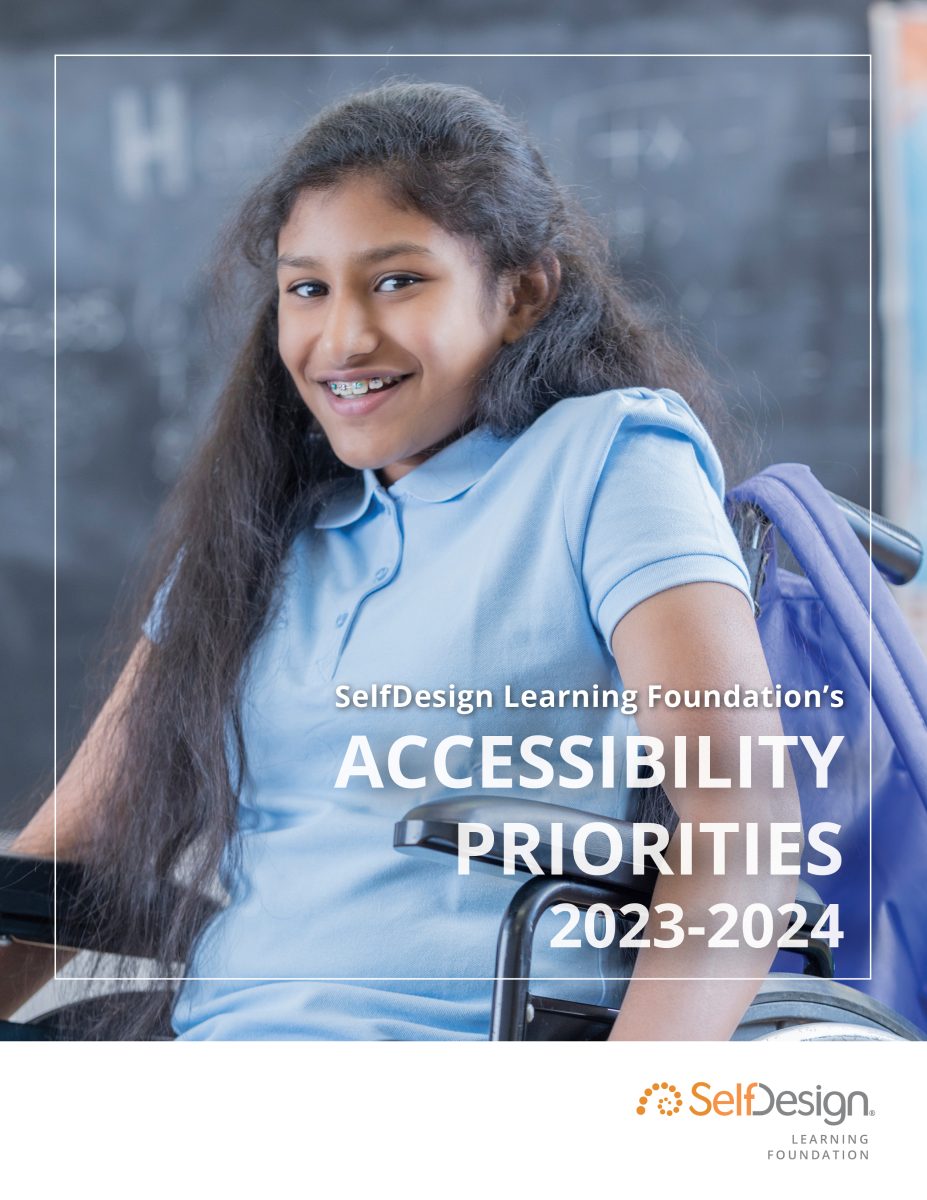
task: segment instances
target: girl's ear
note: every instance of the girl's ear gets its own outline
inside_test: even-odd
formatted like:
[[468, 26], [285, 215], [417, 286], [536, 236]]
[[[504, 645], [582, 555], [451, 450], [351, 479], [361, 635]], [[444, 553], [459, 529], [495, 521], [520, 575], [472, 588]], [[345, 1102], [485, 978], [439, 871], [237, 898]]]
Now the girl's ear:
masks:
[[507, 298], [508, 306], [507, 322], [503, 336], [504, 342], [515, 342], [543, 317], [553, 304], [558, 294], [561, 270], [558, 258], [552, 251], [548, 251], [531, 267], [516, 274], [510, 284]]

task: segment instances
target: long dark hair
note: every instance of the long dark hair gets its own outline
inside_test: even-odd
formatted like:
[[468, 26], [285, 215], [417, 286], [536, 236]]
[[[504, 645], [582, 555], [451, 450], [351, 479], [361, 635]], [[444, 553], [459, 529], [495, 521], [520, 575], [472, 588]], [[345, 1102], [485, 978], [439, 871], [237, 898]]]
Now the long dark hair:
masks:
[[[711, 382], [692, 354], [661, 328], [642, 319], [610, 257], [607, 240], [548, 168], [524, 130], [498, 106], [465, 86], [394, 82], [325, 108], [249, 198], [219, 244], [229, 274], [249, 270], [256, 290], [251, 324], [200, 444], [160, 514], [135, 604], [127, 610], [121, 662], [127, 660], [160, 583], [172, 572], [172, 586], [164, 595], [157, 644], [143, 643], [131, 693], [110, 743], [119, 747], [79, 854], [97, 872], [99, 940], [144, 949], [165, 977], [181, 975], [207, 919], [201, 896], [229, 884], [237, 868], [236, 815], [242, 769], [248, 764], [239, 712], [250, 652], [272, 614], [279, 570], [294, 537], [338, 478], [352, 473], [334, 457], [280, 360], [277, 348], [277, 298], [274, 265], [278, 235], [301, 191], [338, 186], [353, 174], [377, 172], [399, 204], [417, 209], [446, 230], [481, 246], [487, 279], [540, 264], [552, 275], [560, 262], [560, 288], [547, 314], [517, 342], [504, 346], [476, 386], [474, 422], [508, 434], [519, 432], [561, 398], [630, 385], [676, 388], [713, 428]], [[158, 984], [130, 1007], [114, 1006], [96, 1028], [96, 1036], [147, 1038], [167, 1028], [174, 993]], [[119, 974], [137, 974], [129, 964]]]

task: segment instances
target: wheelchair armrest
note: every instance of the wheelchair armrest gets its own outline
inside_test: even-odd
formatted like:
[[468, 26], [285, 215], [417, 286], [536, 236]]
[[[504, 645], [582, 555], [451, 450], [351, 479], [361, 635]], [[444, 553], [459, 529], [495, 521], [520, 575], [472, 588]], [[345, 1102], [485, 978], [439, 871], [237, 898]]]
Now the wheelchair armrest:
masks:
[[[54, 945], [55, 940], [55, 864], [53, 860], [10, 854], [0, 855], [0, 936], [11, 937], [40, 944]], [[85, 892], [83, 871], [77, 864], [59, 861], [57, 876], [59, 917], [74, 906], [75, 897]], [[61, 918], [58, 925], [58, 945], [80, 947], [77, 931], [67, 926]]]
[[[559, 878], [634, 892], [649, 900], [659, 874], [651, 862], [643, 875], [633, 873], [631, 857], [633, 823], [592, 813], [515, 796], [503, 798], [479, 795], [428, 802], [412, 809], [394, 826], [394, 848], [405, 854], [415, 855], [440, 853], [457, 857], [461, 823], [480, 823], [490, 827], [493, 837], [491, 848], [478, 857], [470, 860], [470, 870], [501, 870], [504, 864], [503, 826], [507, 822], [527, 823], [537, 829], [542, 840], [531, 853], [545, 875], [550, 875], [554, 857], [552, 825], [562, 825], [562, 871], [557, 872]], [[622, 860], [610, 871], [602, 875], [591, 875], [576, 862], [572, 851], [574, 838], [581, 826], [593, 822], [610, 827], [621, 836]], [[814, 887], [800, 879], [796, 900], [807, 912], [807, 924], [814, 925], [823, 913], [824, 904]], [[606, 834], [593, 830], [585, 840], [586, 856], [591, 864], [604, 865], [610, 857], [611, 844]], [[527, 874], [531, 872], [520, 856], [514, 863], [517, 872]]]
[[[562, 868], [557, 873], [561, 878], [633, 891], [645, 898], [650, 897], [658, 875], [656, 868], [649, 863], [645, 874], [634, 875], [631, 862], [632, 823], [592, 813], [515, 796], [505, 798], [479, 795], [429, 802], [411, 809], [394, 827], [394, 847], [402, 853], [415, 855], [434, 852], [457, 856], [461, 824], [479, 823], [491, 828], [493, 841], [490, 848], [470, 861], [470, 870], [501, 870], [504, 865], [504, 824], [513, 822], [528, 823], [540, 833], [540, 844], [530, 851], [544, 874], [550, 874], [555, 858], [555, 842], [562, 842]], [[591, 875], [576, 862], [573, 852], [574, 838], [582, 826], [592, 822], [609, 827], [621, 836], [622, 860], [604, 875]], [[584, 838], [585, 852], [590, 864], [604, 866], [611, 857], [612, 844], [606, 833], [593, 830]], [[532, 874], [520, 856], [515, 858], [515, 868], [519, 873]], [[553, 828], [557, 825], [562, 826], [562, 837]]]
[[[95, 893], [93, 874], [79, 863], [57, 860], [57, 931], [56, 926], [56, 879], [55, 862], [49, 859], [7, 854], [0, 856], [0, 937], [9, 937], [40, 944], [129, 956], [148, 957], [151, 949], [127, 936], [114, 938], [101, 932], [100, 903]], [[200, 897], [203, 924], [222, 907], [206, 897]], [[179, 885], [170, 884], [167, 890], [167, 906], [173, 893], [180, 897], [183, 891]]]

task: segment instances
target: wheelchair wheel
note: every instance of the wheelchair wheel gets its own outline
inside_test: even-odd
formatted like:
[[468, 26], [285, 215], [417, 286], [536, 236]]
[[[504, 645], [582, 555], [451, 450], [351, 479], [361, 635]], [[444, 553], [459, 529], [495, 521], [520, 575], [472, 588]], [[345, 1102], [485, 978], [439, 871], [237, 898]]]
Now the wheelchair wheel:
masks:
[[822, 1032], [826, 1028], [832, 1033], [849, 1028], [855, 1031], [853, 1040], [895, 1040], [918, 1041], [927, 1040], [924, 1033], [907, 1020], [870, 995], [832, 980], [783, 973], [770, 975], [764, 982], [734, 1035], [733, 1040], [769, 1040], [776, 1036], [781, 1040], [850, 1040], [848, 1036], [825, 1039]]
[[902, 1041], [907, 1040], [900, 1035], [889, 1030], [850, 1024], [822, 1022], [807, 1022], [782, 1028], [766, 1034], [755, 1040], [772, 1040], [778, 1042], [807, 1042], [858, 1041], [869, 1042]]

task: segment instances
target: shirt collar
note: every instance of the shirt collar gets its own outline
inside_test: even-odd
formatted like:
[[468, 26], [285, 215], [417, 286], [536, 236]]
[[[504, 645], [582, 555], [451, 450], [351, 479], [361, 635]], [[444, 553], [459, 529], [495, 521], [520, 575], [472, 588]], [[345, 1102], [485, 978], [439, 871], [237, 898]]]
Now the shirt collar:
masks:
[[383, 488], [373, 470], [368, 468], [355, 473], [324, 506], [314, 525], [321, 529], [341, 528], [357, 520], [365, 514], [375, 493], [387, 490], [393, 497], [408, 496], [429, 503], [439, 503], [461, 495], [476, 483], [495, 463], [512, 443], [514, 438], [496, 436], [484, 427], [478, 427], [449, 445], [402, 477], [387, 489]]
[[361, 472], [356, 472], [341, 484], [332, 497], [326, 501], [314, 522], [315, 527], [321, 529], [341, 528], [357, 520], [367, 511], [373, 494], [380, 485], [373, 470], [365, 470]]

